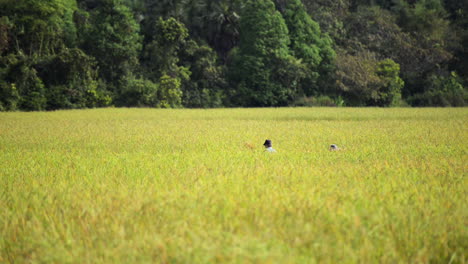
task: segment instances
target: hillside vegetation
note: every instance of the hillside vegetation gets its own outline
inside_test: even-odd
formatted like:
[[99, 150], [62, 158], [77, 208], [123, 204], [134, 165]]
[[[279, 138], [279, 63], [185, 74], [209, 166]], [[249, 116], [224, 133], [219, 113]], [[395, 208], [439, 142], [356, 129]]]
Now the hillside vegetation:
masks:
[[298, 106], [465, 106], [468, 101], [468, 1], [446, 0], [157, 0], [1, 0], [0, 5], [0, 111], [23, 110], [27, 111], [105, 107], [204, 108], [237, 107]]

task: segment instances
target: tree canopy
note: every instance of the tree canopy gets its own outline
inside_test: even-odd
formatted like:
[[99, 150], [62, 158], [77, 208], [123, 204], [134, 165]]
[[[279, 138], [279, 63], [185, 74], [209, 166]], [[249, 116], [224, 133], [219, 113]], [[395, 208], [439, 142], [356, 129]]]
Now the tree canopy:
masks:
[[217, 0], [43, 0], [1, 0], [0, 5], [0, 111], [24, 110], [29, 111], [112, 106], [159, 107], [213, 107], [312, 105], [386, 106], [412, 105], [417, 106], [465, 106], [468, 101], [468, 1], [436, 0]]

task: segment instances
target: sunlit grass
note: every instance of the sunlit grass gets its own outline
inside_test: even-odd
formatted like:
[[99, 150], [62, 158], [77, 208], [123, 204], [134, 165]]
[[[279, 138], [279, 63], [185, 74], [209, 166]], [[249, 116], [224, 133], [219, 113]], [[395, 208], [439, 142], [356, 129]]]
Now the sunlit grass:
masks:
[[[351, 263], [465, 263], [468, 246], [467, 169], [468, 109], [382, 109], [286, 108], [277, 109], [174, 110], [134, 109], [112, 109], [61, 111], [45, 113], [0, 113], [0, 262], [35, 263]], [[278, 153], [264, 153], [262, 144], [268, 137]], [[328, 151], [329, 144], [336, 144], [344, 150], [335, 152]]]

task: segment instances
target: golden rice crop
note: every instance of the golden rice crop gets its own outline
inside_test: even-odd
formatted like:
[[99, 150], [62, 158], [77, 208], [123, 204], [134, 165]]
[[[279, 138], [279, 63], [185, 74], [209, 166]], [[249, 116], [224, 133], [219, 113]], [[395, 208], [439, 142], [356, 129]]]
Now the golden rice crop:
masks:
[[[23, 263], [430, 263], [465, 263], [468, 249], [467, 166], [468, 108], [448, 109], [269, 108], [260, 109], [169, 110], [159, 109], [106, 109], [27, 113], [0, 113], [0, 262]], [[268, 137], [278, 153], [265, 153], [262, 144]], [[329, 144], [338, 144], [342, 151], [328, 152]]]

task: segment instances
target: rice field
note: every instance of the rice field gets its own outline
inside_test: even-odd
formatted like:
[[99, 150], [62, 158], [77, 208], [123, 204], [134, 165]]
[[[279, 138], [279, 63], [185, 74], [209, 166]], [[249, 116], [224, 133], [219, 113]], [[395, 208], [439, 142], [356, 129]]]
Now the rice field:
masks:
[[[150, 109], [110, 109], [102, 109], [23, 113], [0, 113], [0, 263], [467, 263], [468, 247], [467, 164], [468, 108], [419, 109], [403, 108], [295, 108], [180, 110]], [[271, 139], [277, 153], [266, 153], [262, 145], [265, 139]], [[337, 144], [341, 151], [328, 151], [329, 144]]]

